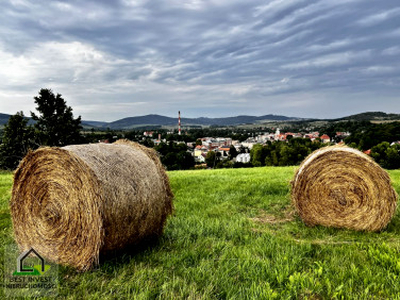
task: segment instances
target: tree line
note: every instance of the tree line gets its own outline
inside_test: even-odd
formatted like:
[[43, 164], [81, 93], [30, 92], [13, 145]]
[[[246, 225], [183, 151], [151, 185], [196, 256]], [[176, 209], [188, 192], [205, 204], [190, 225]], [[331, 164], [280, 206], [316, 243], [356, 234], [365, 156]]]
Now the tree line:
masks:
[[313, 141], [303, 138], [290, 138], [287, 142], [281, 141], [272, 142], [268, 141], [265, 145], [258, 144], [253, 146], [250, 153], [251, 159], [251, 164], [254, 166], [287, 166], [300, 164], [310, 153], [326, 145], [320, 142], [319, 140]]

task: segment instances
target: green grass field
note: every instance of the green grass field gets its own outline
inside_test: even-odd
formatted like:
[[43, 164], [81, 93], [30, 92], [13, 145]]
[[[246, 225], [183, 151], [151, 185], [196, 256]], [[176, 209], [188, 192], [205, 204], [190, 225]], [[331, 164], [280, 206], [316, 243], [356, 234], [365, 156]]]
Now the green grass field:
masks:
[[[72, 268], [60, 267], [60, 285], [59, 294], [62, 298], [125, 299], [277, 299], [374, 298], [400, 298], [400, 216], [396, 215], [386, 230], [380, 233], [367, 233], [318, 227], [308, 228], [293, 213], [290, 207], [289, 183], [294, 173], [295, 167], [178, 171], [168, 172], [175, 197], [175, 215], [168, 220], [163, 237], [155, 245], [145, 246], [132, 253], [127, 252], [112, 258], [105, 259], [97, 269], [86, 273], [76, 273]], [[13, 242], [10, 215], [8, 207], [12, 178], [10, 173], [1, 173], [0, 178], [0, 245], [4, 250], [4, 245]], [[396, 189], [400, 193], [400, 171], [389, 171]]]

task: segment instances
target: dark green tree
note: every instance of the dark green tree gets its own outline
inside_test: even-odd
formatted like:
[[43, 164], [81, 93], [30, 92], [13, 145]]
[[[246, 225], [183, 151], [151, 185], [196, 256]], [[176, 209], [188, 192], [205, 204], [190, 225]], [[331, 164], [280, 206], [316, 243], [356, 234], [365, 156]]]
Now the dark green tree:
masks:
[[150, 138], [146, 138], [142, 143], [143, 145], [147, 147], [152, 148], [154, 147], [154, 143]]
[[236, 149], [232, 144], [230, 147], [229, 153], [230, 159], [231, 159], [235, 158], [238, 154], [237, 150]]
[[66, 101], [62, 98], [61, 94], [54, 95], [51, 89], [41, 89], [39, 92], [39, 96], [34, 97], [34, 101], [37, 105], [36, 110], [40, 113], [37, 115], [31, 111], [32, 119], [36, 121], [34, 126], [36, 130], [36, 134], [39, 144], [51, 146], [63, 146], [69, 144], [75, 144], [83, 142], [83, 139], [80, 132], [82, 128], [81, 123], [81, 117], [74, 119], [71, 107], [66, 105]]
[[182, 151], [178, 153], [177, 157], [179, 164], [179, 169], [186, 170], [184, 169], [189, 169], [194, 167], [195, 163], [193, 156], [188, 152], [184, 151]]
[[162, 163], [166, 166], [168, 170], [177, 170], [179, 169], [178, 160], [178, 154], [175, 152], [168, 152], [162, 159]]
[[184, 143], [178, 144], [172, 142], [167, 143], [161, 143], [155, 147], [155, 150], [159, 152], [161, 157], [161, 162], [165, 165], [168, 170], [180, 170], [189, 169], [195, 166], [195, 162], [193, 156], [187, 151], [187, 147]]
[[395, 143], [392, 147], [388, 142], [383, 142], [371, 148], [371, 155], [375, 160], [378, 164], [380, 164], [383, 168], [392, 169], [396, 169], [400, 168], [400, 145], [396, 144]]
[[[263, 165], [263, 147], [261, 144], [257, 144], [253, 146], [250, 152], [251, 158], [251, 163], [254, 164], [252, 165], [257, 167]], [[265, 158], [264, 159], [265, 161]]]
[[211, 168], [214, 168], [217, 162], [216, 163], [217, 158], [216, 153], [213, 151], [208, 151], [205, 159], [207, 166]]
[[4, 130], [2, 142], [0, 146], [0, 168], [5, 169], [15, 169], [18, 165], [19, 161], [25, 156], [29, 149], [33, 149], [37, 148], [34, 142], [34, 131], [32, 127], [27, 125], [29, 120], [24, 116], [22, 111], [10, 117], [7, 124], [5, 125]]

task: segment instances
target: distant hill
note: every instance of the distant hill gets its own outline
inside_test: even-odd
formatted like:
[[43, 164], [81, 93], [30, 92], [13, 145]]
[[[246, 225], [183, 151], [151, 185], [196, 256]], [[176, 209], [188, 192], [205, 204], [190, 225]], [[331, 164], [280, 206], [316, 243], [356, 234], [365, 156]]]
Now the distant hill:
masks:
[[[90, 121], [82, 120], [82, 125], [85, 129], [94, 128], [100, 128], [121, 129], [144, 128], [148, 127], [173, 126], [177, 125], [177, 118], [163, 116], [155, 114], [149, 114], [149, 115], [125, 118], [112, 122]], [[267, 121], [281, 121], [302, 120], [299, 118], [292, 118], [284, 116], [268, 114], [270, 115], [258, 116], [250, 116], [242, 115], [233, 117], [217, 118], [207, 118], [203, 117], [197, 118], [182, 118], [181, 121], [184, 126], [208, 126], [212, 125], [221, 126], [232, 126], [244, 124], [252, 124]], [[6, 124], [11, 115], [5, 114], [0, 114], [0, 125]], [[33, 123], [31, 119], [29, 124]]]
[[[184, 126], [192, 126], [198, 125], [205, 126], [215, 125], [222, 126], [231, 126], [245, 124], [252, 124], [261, 122], [266, 121], [278, 121], [301, 120], [298, 118], [292, 118], [284, 116], [275, 115], [269, 114], [271, 115], [257, 116], [249, 116], [243, 115], [234, 117], [216, 118], [207, 118], [203, 117], [197, 118], [182, 118], [181, 121]], [[132, 117], [122, 119], [112, 122], [108, 123], [106, 126], [112, 129], [128, 129], [137, 127], [138, 126], [149, 125], [173, 126], [177, 124], [177, 118], [168, 117], [154, 114], [144, 116]]]
[[90, 128], [95, 127], [95, 128], [97, 127], [101, 128], [99, 127], [107, 127], [108, 122], [94, 121], [88, 121], [82, 120], [81, 123], [84, 128], [86, 127]]
[[[6, 114], [4, 114], [0, 113], [0, 126], [4, 126], [8, 121], [11, 116], [12, 115]], [[30, 118], [30, 117], [24, 116], [29, 119], [28, 124], [31, 125], [35, 122]]]
[[0, 125], [3, 125], [7, 123], [9, 118], [10, 118], [11, 115], [5, 114], [0, 113]]
[[[107, 125], [107, 122], [93, 121], [86, 121], [82, 120], [82, 126], [85, 128], [99, 127], [99, 128]], [[0, 126], [5, 125], [8, 121], [11, 116], [12, 115], [7, 114], [4, 114], [0, 113]], [[29, 121], [28, 124], [30, 125], [34, 124], [35, 121], [28, 117]]]
[[[163, 126], [177, 126], [177, 117], [170, 117], [154, 114], [150, 114], [148, 115], [125, 118], [111, 122], [93, 121], [82, 120], [82, 125], [84, 129], [96, 128], [100, 129], [104, 129], [108, 128], [113, 129], [142, 129], [151, 127], [156, 128]], [[182, 125], [187, 127], [190, 126], [196, 127], [197, 126], [234, 126], [246, 124], [254, 124], [271, 121], [319, 121], [316, 119], [306, 119], [269, 114], [268, 115], [258, 116], [239, 115], [234, 117], [216, 118], [198, 117], [200, 118], [182, 118]], [[327, 119], [323, 121], [344, 121], [348, 120], [359, 121], [365, 120], [370, 121], [381, 121], [400, 120], [400, 114], [389, 114], [382, 112], [366, 112], [336, 119]], [[11, 115], [0, 113], [0, 126], [6, 124]], [[34, 122], [30, 119], [29, 124]]]
[[389, 114], [382, 112], [363, 112], [365, 113], [361, 113], [341, 118], [335, 120], [347, 120], [362, 121], [387, 120], [400, 120], [400, 114]]
[[106, 126], [112, 129], [127, 129], [145, 125], [172, 125], [177, 124], [177, 119], [175, 118], [168, 117], [154, 114], [150, 114], [150, 115], [141, 116], [124, 118], [113, 122], [107, 123]]

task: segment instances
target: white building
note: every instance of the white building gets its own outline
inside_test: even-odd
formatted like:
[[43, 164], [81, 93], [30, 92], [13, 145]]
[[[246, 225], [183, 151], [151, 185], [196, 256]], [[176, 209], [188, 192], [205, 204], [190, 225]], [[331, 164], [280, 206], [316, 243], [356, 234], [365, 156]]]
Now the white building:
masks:
[[196, 156], [195, 158], [195, 162], [204, 163], [205, 163], [205, 155], [199, 155], [201, 156]]
[[219, 138], [221, 137], [215, 138], [211, 138], [205, 137], [207, 138], [202, 138], [202, 145], [204, 145], [210, 148], [212, 148], [224, 146], [228, 146], [228, 147], [232, 145], [232, 139], [230, 138]]
[[249, 163], [250, 161], [250, 153], [241, 153], [236, 156], [236, 162]]

